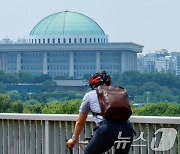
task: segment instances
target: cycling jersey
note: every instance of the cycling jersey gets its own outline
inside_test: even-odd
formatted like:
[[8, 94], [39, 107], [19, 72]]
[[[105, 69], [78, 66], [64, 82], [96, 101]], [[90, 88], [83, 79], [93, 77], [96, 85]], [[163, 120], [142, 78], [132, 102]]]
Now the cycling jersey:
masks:
[[[80, 107], [79, 112], [82, 113], [88, 114], [89, 111], [96, 113], [101, 113], [100, 105], [99, 104], [97, 95], [96, 90], [93, 90], [85, 94], [84, 98], [83, 99]], [[102, 122], [103, 118], [101, 115], [97, 115], [99, 116], [93, 116], [95, 122], [97, 126]]]

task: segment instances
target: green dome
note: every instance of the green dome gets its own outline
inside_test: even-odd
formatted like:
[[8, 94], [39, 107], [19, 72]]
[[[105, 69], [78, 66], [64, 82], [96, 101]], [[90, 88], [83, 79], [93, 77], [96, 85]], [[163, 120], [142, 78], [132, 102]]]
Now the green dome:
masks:
[[30, 35], [105, 35], [105, 34], [101, 27], [93, 20], [87, 16], [84, 15], [79, 13], [66, 11], [65, 12], [61, 12], [50, 15], [40, 21], [33, 29], [30, 33]]

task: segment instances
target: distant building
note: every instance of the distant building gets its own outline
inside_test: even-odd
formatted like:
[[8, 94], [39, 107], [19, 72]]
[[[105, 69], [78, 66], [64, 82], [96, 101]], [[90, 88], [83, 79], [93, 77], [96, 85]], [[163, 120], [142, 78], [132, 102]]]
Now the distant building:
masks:
[[8, 38], [3, 38], [5, 39], [0, 40], [0, 44], [11, 44], [15, 42], [13, 41], [12, 40]]
[[43, 88], [42, 90], [42, 84], [5, 84], [5, 89], [9, 91], [13, 91], [13, 90], [17, 91], [21, 93], [25, 93], [36, 92], [42, 92]]
[[63, 91], [67, 91], [71, 90], [76, 91], [83, 91], [88, 89], [89, 88], [88, 81], [84, 80], [53, 80], [56, 82], [58, 89], [56, 90]]
[[53, 14], [43, 19], [34, 27], [30, 33], [29, 37], [25, 40], [26, 39], [19, 39], [16, 44], [0, 44], [0, 69], [6, 72], [16, 73], [20, 71], [24, 71], [29, 72], [35, 75], [47, 74], [53, 77], [56, 76], [65, 76], [70, 77], [81, 78], [87, 74], [92, 74], [99, 71], [106, 70], [110, 75], [115, 74], [120, 74], [125, 71], [137, 70], [137, 53], [142, 53], [143, 46], [133, 43], [129, 42], [121, 43], [109, 43], [108, 36], [104, 32], [102, 28], [93, 20], [87, 16], [76, 12], [65, 11]]
[[177, 62], [176, 71], [176, 75], [180, 76], [180, 53], [177, 57]]
[[140, 72], [152, 72], [157, 71], [162, 72], [160, 71], [170, 72], [174, 74], [178, 74], [179, 66], [178, 68], [179, 63], [178, 62], [178, 58], [180, 54], [179, 52], [175, 52], [169, 53], [167, 50], [163, 49], [158, 51], [157, 51], [154, 53], [149, 53], [145, 55], [140, 54], [138, 55], [137, 66], [137, 70]]
[[154, 66], [155, 70], [157, 70], [159, 72], [167, 70], [166, 69], [166, 61], [162, 60], [160, 61], [155, 61], [155, 65]]
[[[57, 85], [53, 90], [54, 91], [83, 91], [88, 89], [89, 88], [88, 81], [84, 80], [53, 80], [55, 81]], [[26, 84], [22, 83], [24, 84], [20, 84], [16, 83], [18, 84], [5, 84], [5, 89], [9, 91], [15, 90], [16, 91], [17, 91], [21, 93], [29, 93], [40, 92], [44, 91], [43, 86], [43, 84], [32, 83]]]

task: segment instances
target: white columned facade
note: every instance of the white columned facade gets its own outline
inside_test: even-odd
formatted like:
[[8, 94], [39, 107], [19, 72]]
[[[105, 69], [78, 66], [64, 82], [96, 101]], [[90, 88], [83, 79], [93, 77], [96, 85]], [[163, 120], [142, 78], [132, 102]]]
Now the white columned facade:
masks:
[[100, 66], [101, 65], [100, 62], [100, 51], [96, 51], [96, 72], [100, 72], [101, 71]]
[[19, 52], [17, 52], [17, 70], [16, 68], [17, 72], [18, 73], [21, 69], [21, 53]]
[[48, 68], [47, 63], [47, 52], [44, 52], [43, 55], [43, 74], [48, 74], [48, 71], [47, 66]]
[[69, 70], [69, 75], [70, 77], [74, 77], [74, 52], [72, 51], [70, 51], [70, 57]]

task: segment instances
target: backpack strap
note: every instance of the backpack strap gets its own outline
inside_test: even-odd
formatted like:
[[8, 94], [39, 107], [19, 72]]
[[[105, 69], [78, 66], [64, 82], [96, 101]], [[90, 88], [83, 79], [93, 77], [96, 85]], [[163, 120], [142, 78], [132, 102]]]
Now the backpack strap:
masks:
[[92, 112], [93, 116], [98, 116], [98, 115], [102, 116], [102, 114], [100, 113]]

